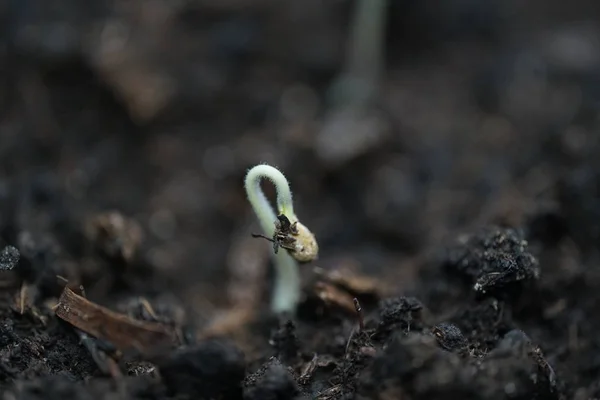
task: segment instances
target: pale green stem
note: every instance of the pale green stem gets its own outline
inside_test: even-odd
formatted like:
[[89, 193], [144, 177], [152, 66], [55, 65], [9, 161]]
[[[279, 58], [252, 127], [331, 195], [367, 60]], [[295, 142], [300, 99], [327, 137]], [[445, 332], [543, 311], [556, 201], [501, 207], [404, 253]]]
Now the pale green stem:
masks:
[[298, 266], [296, 260], [286, 251], [281, 251], [273, 255], [276, 269], [275, 285], [273, 290], [272, 305], [272, 310], [276, 313], [285, 313], [294, 314], [301, 295], [301, 280]]
[[382, 70], [383, 66], [383, 48], [386, 17], [385, 13], [387, 0], [357, 0], [356, 9], [351, 36], [351, 42], [348, 54], [347, 66], [347, 73], [353, 76], [358, 77], [375, 85]]
[[[298, 220], [293, 210], [292, 196], [288, 181], [282, 173], [277, 169], [268, 165], [262, 164], [251, 168], [245, 177], [245, 187], [248, 199], [266, 236], [273, 237], [277, 216], [260, 185], [263, 179], [268, 179], [273, 183], [276, 189], [278, 214], [284, 214], [292, 223]], [[272, 308], [274, 312], [286, 312], [293, 313], [300, 298], [300, 275], [296, 260], [286, 251], [280, 251], [273, 256], [276, 272], [275, 284], [272, 301]]]
[[383, 71], [384, 59], [384, 37], [386, 25], [386, 14], [387, 0], [356, 0], [355, 10], [351, 26], [345, 67], [343, 72], [333, 85], [335, 102], [343, 102], [349, 105], [363, 106], [373, 98], [378, 87], [380, 76]]

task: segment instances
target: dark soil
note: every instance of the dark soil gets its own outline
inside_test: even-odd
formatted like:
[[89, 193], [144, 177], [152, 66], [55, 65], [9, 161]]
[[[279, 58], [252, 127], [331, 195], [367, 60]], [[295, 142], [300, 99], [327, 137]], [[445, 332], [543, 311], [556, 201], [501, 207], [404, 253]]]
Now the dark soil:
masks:
[[[327, 89], [344, 67], [344, 52], [353, 2], [312, 0], [78, 1], [5, 0], [0, 2], [0, 381], [1, 399], [263, 399], [600, 399], [600, 118], [600, 8], [596, 1], [448, 0], [434, 7], [417, 0], [392, 1], [387, 13], [386, 70], [376, 107], [389, 132], [364, 141], [358, 124], [344, 124], [337, 140], [323, 140], [322, 124], [331, 115]], [[298, 216], [319, 237], [320, 259], [303, 267], [304, 296], [294, 319], [270, 314], [271, 244], [251, 237], [259, 228], [242, 189], [245, 170], [262, 161], [280, 167], [291, 181]], [[133, 318], [163, 324], [177, 331], [177, 347], [145, 355], [87, 335], [55, 316], [55, 305], [65, 285], [82, 290], [88, 300]]]

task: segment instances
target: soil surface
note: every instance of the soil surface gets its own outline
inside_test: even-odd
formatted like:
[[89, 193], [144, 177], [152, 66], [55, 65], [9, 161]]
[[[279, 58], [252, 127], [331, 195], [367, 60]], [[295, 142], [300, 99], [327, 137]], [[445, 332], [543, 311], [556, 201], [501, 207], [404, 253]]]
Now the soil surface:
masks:
[[[390, 1], [385, 39], [385, 68], [375, 100], [360, 112], [337, 113], [340, 100], [329, 89], [343, 69], [354, 3], [349, 1], [293, 0], [81, 1], [1, 0], [0, 7], [0, 387], [2, 400], [67, 399], [322, 399], [600, 399], [600, 106], [600, 9], [596, 1], [448, 0], [434, 7], [417, 0]], [[297, 214], [319, 239], [320, 259], [302, 266], [303, 296], [295, 316], [272, 315], [269, 308], [272, 280], [271, 243], [251, 236], [260, 229], [241, 185], [247, 168], [262, 161], [278, 166], [290, 180]]]

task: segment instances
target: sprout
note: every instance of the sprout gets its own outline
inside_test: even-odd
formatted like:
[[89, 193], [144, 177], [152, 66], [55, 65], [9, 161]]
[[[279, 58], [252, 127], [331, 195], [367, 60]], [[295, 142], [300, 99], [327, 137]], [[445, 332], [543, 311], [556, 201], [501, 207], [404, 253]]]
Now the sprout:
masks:
[[[318, 254], [318, 245], [314, 236], [306, 226], [300, 223], [294, 212], [291, 192], [288, 181], [278, 169], [265, 164], [261, 164], [254, 167], [248, 171], [245, 180], [245, 187], [248, 198], [261, 225], [264, 235], [253, 235], [265, 238], [273, 243], [276, 278], [272, 302], [272, 310], [277, 313], [286, 312], [293, 313], [300, 298], [300, 277], [297, 262], [309, 262], [315, 260]], [[275, 186], [277, 194], [277, 215], [261, 189], [260, 183], [263, 178], [270, 180]], [[280, 247], [287, 251], [278, 251]]]
[[379, 83], [384, 67], [384, 49], [386, 22], [386, 11], [388, 0], [356, 0], [353, 18], [351, 26], [344, 70], [334, 82], [330, 90], [331, 101], [335, 107], [353, 107], [362, 108], [368, 106], [374, 99], [377, 94]]
[[389, 117], [379, 103], [380, 85], [385, 72], [384, 53], [388, 0], [355, 0], [355, 9], [348, 40], [346, 59], [342, 70], [339, 75], [332, 83], [327, 95], [328, 108], [321, 128], [316, 137], [315, 148], [318, 156], [327, 167], [337, 168], [381, 145], [391, 134]]

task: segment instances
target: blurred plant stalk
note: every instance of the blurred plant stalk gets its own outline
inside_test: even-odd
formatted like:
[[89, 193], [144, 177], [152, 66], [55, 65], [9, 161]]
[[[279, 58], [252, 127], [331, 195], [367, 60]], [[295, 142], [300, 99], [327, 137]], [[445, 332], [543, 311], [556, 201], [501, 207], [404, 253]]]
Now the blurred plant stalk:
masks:
[[357, 0], [350, 33], [344, 70], [331, 86], [330, 91], [330, 103], [335, 108], [351, 106], [361, 108], [366, 106], [376, 98], [381, 78], [384, 70], [384, 38], [386, 27], [386, 14], [387, 0]]
[[389, 136], [390, 130], [389, 121], [386, 115], [377, 109], [379, 90], [385, 67], [384, 62], [384, 50], [387, 0], [357, 0], [350, 33], [345, 66], [339, 76], [332, 84], [327, 95], [329, 110], [316, 139], [316, 151], [322, 162], [332, 168], [340, 168], [350, 161], [382, 145]]

